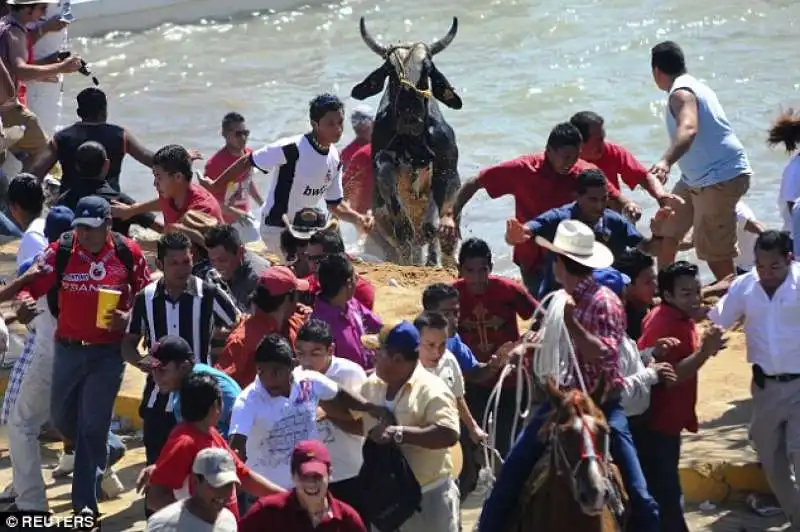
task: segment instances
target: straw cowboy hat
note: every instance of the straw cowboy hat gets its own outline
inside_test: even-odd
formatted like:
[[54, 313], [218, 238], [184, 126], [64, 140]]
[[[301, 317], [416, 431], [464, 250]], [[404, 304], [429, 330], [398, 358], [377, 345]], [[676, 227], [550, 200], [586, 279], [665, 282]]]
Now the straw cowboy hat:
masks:
[[290, 222], [287, 214], [283, 215], [282, 219], [285, 225], [292, 236], [299, 240], [309, 240], [315, 233], [337, 226], [338, 222], [334, 219], [328, 219], [327, 214], [319, 208], [303, 208], [295, 214], [293, 222]]
[[25, 128], [21, 126], [13, 126], [6, 128], [0, 126], [0, 151], [11, 149], [22, 139], [25, 133]]
[[58, 4], [60, 0], [7, 0], [6, 5], [15, 5], [20, 6], [40, 4]]
[[614, 261], [613, 253], [603, 244], [596, 241], [594, 232], [582, 222], [575, 220], [564, 220], [559, 223], [553, 243], [537, 235], [535, 243], [544, 248], [569, 258], [585, 266], [592, 268], [606, 268], [611, 266]]
[[195, 210], [190, 210], [181, 217], [178, 222], [172, 225], [170, 229], [176, 231], [186, 234], [192, 242], [200, 247], [205, 248], [205, 236], [209, 230], [219, 224], [217, 219], [205, 213]]

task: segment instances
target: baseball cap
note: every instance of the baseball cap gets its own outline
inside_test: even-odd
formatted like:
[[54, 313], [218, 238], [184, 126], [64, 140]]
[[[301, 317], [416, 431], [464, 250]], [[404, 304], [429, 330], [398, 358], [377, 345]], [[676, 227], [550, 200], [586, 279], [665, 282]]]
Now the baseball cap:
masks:
[[620, 297], [624, 288], [630, 284], [631, 280], [629, 276], [613, 268], [603, 268], [593, 270], [593, 279], [599, 284], [608, 288]]
[[233, 483], [240, 484], [236, 469], [235, 463], [230, 451], [222, 448], [205, 448], [198, 452], [194, 460], [192, 468], [193, 474], [200, 475], [213, 487], [218, 488]]
[[258, 284], [264, 288], [273, 296], [278, 296], [286, 294], [293, 291], [307, 292], [310, 288], [309, 282], [304, 279], [298, 279], [295, 274], [290, 268], [283, 266], [272, 266], [265, 270], [259, 278]]
[[55, 242], [65, 232], [69, 231], [72, 226], [75, 215], [73, 211], [67, 207], [62, 205], [58, 205], [51, 208], [48, 213], [45, 221], [44, 234], [49, 242]]
[[334, 219], [329, 220], [327, 214], [319, 208], [310, 207], [301, 209], [295, 214], [294, 219], [291, 224], [287, 214], [283, 214], [283, 221], [289, 231], [294, 238], [301, 240], [308, 240], [317, 232], [326, 229], [337, 223]]
[[355, 107], [350, 115], [352, 128], [355, 128], [360, 125], [366, 123], [374, 121], [374, 113], [373, 109], [369, 105], [362, 104]]
[[291, 469], [292, 473], [298, 473], [302, 475], [309, 474], [313, 474], [326, 475], [330, 471], [331, 459], [329, 452], [323, 443], [315, 440], [305, 440], [300, 442], [295, 447], [291, 459]]
[[152, 367], [161, 367], [173, 361], [180, 362], [194, 360], [194, 352], [186, 340], [179, 336], [167, 335], [158, 340], [153, 346], [150, 351], [150, 356], [152, 359]]
[[110, 205], [108, 201], [98, 196], [93, 196], [82, 197], [78, 202], [75, 211], [75, 217], [72, 223], [72, 227], [83, 225], [95, 228], [100, 227], [111, 216]]
[[372, 349], [378, 349], [382, 347], [389, 348], [406, 353], [417, 351], [420, 344], [420, 337], [419, 332], [413, 324], [407, 321], [401, 321], [392, 326], [384, 326], [378, 335], [367, 335], [362, 337], [362, 344], [366, 347]]

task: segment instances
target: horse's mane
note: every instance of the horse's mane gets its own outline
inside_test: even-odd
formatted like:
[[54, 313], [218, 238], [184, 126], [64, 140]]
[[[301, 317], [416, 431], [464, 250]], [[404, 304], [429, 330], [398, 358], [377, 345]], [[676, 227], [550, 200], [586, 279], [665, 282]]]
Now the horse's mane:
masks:
[[573, 389], [565, 392], [562, 397], [559, 406], [551, 411], [549, 419], [549, 423], [545, 423], [543, 430], [553, 424], [557, 424], [561, 425], [576, 417], [588, 415], [596, 419], [597, 422], [605, 426], [607, 422], [604, 414], [591, 398], [590, 396], [577, 389]]

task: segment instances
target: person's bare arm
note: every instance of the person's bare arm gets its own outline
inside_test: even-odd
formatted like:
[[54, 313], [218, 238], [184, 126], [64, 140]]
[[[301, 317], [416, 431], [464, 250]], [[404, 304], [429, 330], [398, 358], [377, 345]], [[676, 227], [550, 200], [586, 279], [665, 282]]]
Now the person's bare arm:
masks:
[[680, 89], [672, 93], [669, 98], [669, 107], [668, 112], [672, 112], [676, 122], [676, 132], [670, 146], [660, 159], [671, 168], [690, 148], [698, 132], [698, 105], [695, 95], [688, 90]]
[[4, 62], [0, 60], [0, 104], [7, 102], [15, 98], [16, 96], [16, 88], [7, 68]]
[[287, 491], [252, 470], [250, 470], [248, 475], [241, 479], [242, 489], [248, 493], [257, 497], [262, 497], [284, 492]]
[[[383, 429], [383, 441], [389, 441], [393, 440], [397, 432], [402, 432], [402, 440], [404, 444], [408, 444], [432, 450], [446, 449], [456, 444], [459, 440], [459, 433], [451, 428], [437, 425], [430, 425], [425, 427], [397, 426], [390, 426]], [[380, 431], [381, 427], [379, 426], [374, 429]]]
[[153, 152], [146, 148], [132, 135], [126, 130], [124, 134], [125, 138], [126, 153], [143, 165], [148, 167], [152, 167], [153, 156]]
[[29, 172], [41, 181], [50, 171], [54, 166], [58, 160], [57, 148], [54, 140], [52, 138], [47, 144], [45, 148], [34, 155], [34, 159]]
[[252, 198], [259, 206], [263, 205], [264, 201], [256, 184], [254, 181], [251, 181], [249, 188], [249, 193]]
[[458, 219], [462, 210], [472, 198], [483, 186], [477, 176], [464, 182], [463, 184], [457, 193], [452, 208], [452, 216], [454, 219]]
[[756, 235], [761, 235], [765, 230], [766, 232], [766, 227], [762, 223], [757, 220], [748, 220], [745, 222], [744, 229], [747, 231]]
[[369, 229], [369, 217], [365, 216], [353, 209], [346, 200], [343, 200], [336, 204], [328, 204], [328, 209], [333, 215], [346, 222], [350, 223], [363, 230], [368, 231]]
[[137, 203], [133, 205], [128, 205], [118, 202], [112, 202], [111, 211], [113, 217], [123, 220], [127, 220], [136, 215], [142, 214], [147, 212], [160, 211], [159, 199], [157, 198], [141, 203]]
[[231, 448], [239, 457], [243, 462], [247, 462], [246, 451], [246, 447], [247, 437], [243, 435], [239, 434], [231, 434], [229, 444]]
[[212, 181], [207, 178], [197, 180], [211, 192], [220, 192], [224, 191], [228, 184], [235, 181], [237, 177], [253, 167], [253, 164], [249, 153], [240, 158], [223, 172], [216, 180]]
[[69, 57], [63, 61], [46, 65], [39, 65], [28, 63], [27, 35], [12, 30], [8, 32], [9, 52], [10, 67], [18, 80], [24, 81], [28, 81], [46, 78], [63, 73], [75, 72], [82, 66], [80, 60], [77, 56]]

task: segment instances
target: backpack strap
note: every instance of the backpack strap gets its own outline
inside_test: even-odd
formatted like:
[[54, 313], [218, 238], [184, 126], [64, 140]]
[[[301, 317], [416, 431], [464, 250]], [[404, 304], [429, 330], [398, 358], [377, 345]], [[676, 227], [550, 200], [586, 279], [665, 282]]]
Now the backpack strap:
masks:
[[74, 231], [69, 231], [62, 234], [57, 242], [59, 244], [55, 259], [55, 265], [56, 283], [47, 294], [47, 301], [50, 312], [54, 317], [58, 317], [59, 310], [58, 301], [58, 295], [62, 279], [71, 255], [74, 242]]
[[128, 274], [128, 279], [129, 283], [133, 281], [134, 259], [133, 254], [125, 241], [123, 236], [119, 233], [111, 231], [111, 236], [112, 242], [114, 246], [116, 254], [125, 267]]

